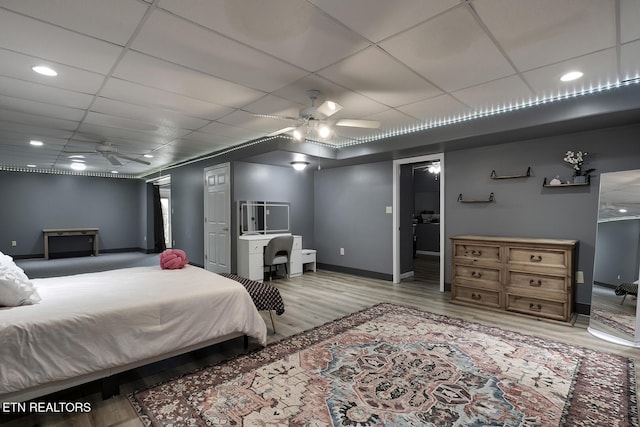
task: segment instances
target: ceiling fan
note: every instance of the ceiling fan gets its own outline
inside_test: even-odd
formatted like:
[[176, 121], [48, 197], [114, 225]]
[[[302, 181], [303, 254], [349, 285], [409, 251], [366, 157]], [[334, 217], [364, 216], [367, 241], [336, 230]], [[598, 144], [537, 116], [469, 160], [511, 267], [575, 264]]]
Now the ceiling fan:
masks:
[[332, 133], [331, 125], [349, 127], [372, 129], [376, 129], [380, 127], [380, 122], [372, 120], [346, 119], [340, 119], [334, 122], [326, 120], [344, 107], [334, 101], [327, 100], [316, 107], [316, 102], [322, 93], [318, 90], [309, 90], [307, 93], [311, 101], [311, 106], [301, 109], [298, 117], [258, 114], [257, 116], [262, 117], [280, 119], [292, 121], [292, 125], [283, 128], [269, 134], [268, 136], [274, 136], [292, 131], [294, 138], [300, 141], [314, 135], [322, 139], [328, 138]]
[[119, 158], [147, 165], [150, 165], [150, 163], [146, 161], [125, 155], [118, 152], [117, 147], [113, 145], [110, 142], [106, 141], [100, 144], [96, 145], [95, 150], [91, 151], [83, 150], [85, 151], [72, 151], [64, 150], [63, 152], [67, 154], [77, 155], [88, 154], [97, 154], [101, 155], [107, 159], [112, 165], [121, 166], [122, 164], [119, 160]]

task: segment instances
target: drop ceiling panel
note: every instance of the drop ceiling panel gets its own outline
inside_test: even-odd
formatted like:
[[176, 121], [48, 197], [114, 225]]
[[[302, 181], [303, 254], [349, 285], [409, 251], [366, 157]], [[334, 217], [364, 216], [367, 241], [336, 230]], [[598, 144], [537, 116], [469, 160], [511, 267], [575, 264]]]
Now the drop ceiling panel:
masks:
[[320, 75], [340, 85], [351, 88], [357, 92], [389, 106], [398, 106], [435, 96], [441, 93], [437, 88], [395, 60], [378, 48], [371, 47], [320, 72]]
[[114, 76], [167, 91], [229, 107], [240, 107], [254, 101], [265, 94], [262, 92], [252, 89], [183, 67], [138, 53], [129, 51], [122, 60], [114, 72]]
[[3, 0], [1, 6], [68, 29], [92, 36], [97, 38], [124, 46], [131, 36], [147, 10], [147, 6], [135, 0], [67, 0], [45, 1]]
[[460, 4], [459, 0], [443, 0], [435, 2], [426, 2], [422, 0], [396, 0], [391, 2], [387, 0], [309, 0], [314, 4], [338, 20], [373, 42], [378, 42], [424, 21], [450, 8]]
[[621, 42], [624, 43], [635, 40], [640, 39], [640, 2], [636, 0], [620, 0], [620, 11], [621, 9], [620, 18], [620, 30]]
[[288, 84], [304, 76], [306, 72], [254, 49], [184, 20], [161, 10], [156, 10], [151, 15], [132, 45], [132, 49], [224, 79], [236, 82], [246, 86], [266, 91], [272, 91]]
[[92, 111], [122, 118], [148, 124], [153, 127], [148, 130], [154, 130], [160, 128], [181, 128], [191, 130], [197, 129], [209, 123], [210, 121], [186, 116], [173, 111], [153, 109], [143, 106], [135, 105], [105, 98], [97, 98], [91, 109]]
[[520, 71], [531, 69], [614, 46], [616, 42], [615, 1], [587, 0], [540, 0], [534, 1], [492, 0], [475, 0], [472, 6]]
[[238, 141], [247, 141], [264, 136], [264, 133], [257, 131], [230, 125], [218, 122], [214, 122], [200, 129], [199, 132], [204, 133], [208, 133], [236, 139]]
[[181, 0], [162, 0], [159, 6], [223, 34], [233, 39], [241, 42], [309, 71], [315, 71], [340, 60], [369, 45], [365, 39], [334, 20], [308, 2], [295, 0], [247, 1], [192, 1], [187, 4]]
[[533, 96], [533, 92], [528, 87], [519, 76], [512, 76], [457, 91], [451, 94], [466, 105], [474, 106], [474, 110], [483, 110], [499, 108], [513, 104], [517, 104], [530, 101]]
[[1, 76], [14, 78], [18, 80], [23, 80], [47, 86], [65, 89], [88, 94], [95, 94], [104, 80], [104, 76], [90, 72], [71, 67], [50, 63], [59, 73], [55, 79], [35, 73], [30, 68], [43, 62], [38, 59], [24, 54], [7, 51], [9, 50], [0, 49], [0, 74]]
[[237, 142], [237, 138], [233, 138], [225, 136], [210, 133], [198, 132], [193, 132], [181, 138], [180, 137], [180, 141], [194, 141], [200, 144], [208, 145], [217, 150], [219, 146], [220, 147], [226, 147], [232, 145]]
[[106, 75], [112, 67], [122, 50], [120, 47], [49, 24], [38, 21], [0, 8], [0, 27], [3, 35], [0, 39], [0, 47], [58, 63], [76, 67]]
[[621, 47], [620, 54], [621, 80], [640, 77], [640, 41], [626, 44]]
[[0, 76], [0, 94], [15, 98], [21, 98], [26, 100], [37, 101], [48, 104], [81, 109], [86, 109], [90, 104], [93, 96], [86, 94], [62, 89], [7, 77]]
[[125, 141], [129, 144], [144, 144], [150, 148], [165, 144], [188, 133], [188, 131], [172, 129], [173, 133], [162, 135], [159, 131], [153, 132], [147, 132], [137, 131], [120, 127], [114, 127], [115, 117], [113, 121], [111, 116], [100, 115], [97, 113], [90, 113], [87, 120], [79, 127], [78, 132], [95, 139], [97, 141], [103, 141], [107, 140], [112, 141], [120, 140]]
[[[604, 51], [599, 52], [534, 70], [523, 74], [524, 77], [538, 93], [544, 93], [548, 96], [560, 93], [587, 90], [591, 87], [597, 87], [609, 83], [615, 83], [617, 74], [616, 55], [615, 49], [609, 49]], [[585, 74], [583, 77], [577, 80], [568, 82], [563, 82], [559, 79], [562, 75], [573, 70], [584, 70]]]
[[445, 120], [451, 117], [463, 115], [469, 112], [470, 108], [449, 95], [446, 94], [397, 108], [401, 111], [416, 118], [420, 123], [425, 122], [429, 123], [434, 121]]
[[80, 121], [84, 115], [84, 111], [76, 108], [72, 108], [46, 103], [0, 95], [0, 106], [5, 110], [28, 114], [33, 114], [46, 117], [68, 120], [76, 122]]
[[78, 121], [74, 121], [42, 116], [30, 113], [26, 113], [4, 109], [0, 109], [0, 122], [11, 122], [24, 125], [37, 127], [48, 128], [71, 131], [76, 129], [78, 125]]
[[439, 87], [447, 91], [451, 91], [514, 74], [515, 71], [466, 8], [458, 8], [449, 13], [433, 19], [410, 30], [381, 43], [382, 48]]
[[214, 120], [232, 112], [232, 108], [222, 106], [198, 99], [177, 94], [131, 82], [114, 78], [110, 78], [101, 92], [103, 97], [130, 103], [180, 112], [189, 116], [200, 118], [207, 120]]

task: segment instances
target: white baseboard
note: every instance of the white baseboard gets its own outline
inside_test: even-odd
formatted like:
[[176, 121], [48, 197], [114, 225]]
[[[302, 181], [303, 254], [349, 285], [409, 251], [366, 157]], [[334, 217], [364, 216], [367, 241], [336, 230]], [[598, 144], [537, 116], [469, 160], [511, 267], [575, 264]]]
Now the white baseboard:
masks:
[[415, 276], [414, 275], [414, 271], [408, 271], [410, 272], [401, 273], [400, 276], [400, 280]]
[[424, 251], [417, 250], [416, 253], [422, 255], [440, 256], [440, 252]]

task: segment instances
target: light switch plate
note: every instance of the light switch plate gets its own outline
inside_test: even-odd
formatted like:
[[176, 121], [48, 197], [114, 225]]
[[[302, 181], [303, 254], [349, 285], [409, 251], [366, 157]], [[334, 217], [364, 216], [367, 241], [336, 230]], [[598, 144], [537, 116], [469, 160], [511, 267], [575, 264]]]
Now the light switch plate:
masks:
[[386, 206], [386, 212], [387, 214], [391, 214], [392, 212], [392, 206]]

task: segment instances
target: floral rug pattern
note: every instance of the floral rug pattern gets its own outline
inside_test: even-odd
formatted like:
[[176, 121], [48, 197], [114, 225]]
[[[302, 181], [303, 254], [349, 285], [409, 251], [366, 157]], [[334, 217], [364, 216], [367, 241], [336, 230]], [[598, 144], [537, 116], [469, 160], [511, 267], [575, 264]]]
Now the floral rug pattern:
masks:
[[554, 342], [397, 305], [381, 304], [272, 344], [260, 350], [129, 395], [129, 399], [146, 425], [199, 426], [511, 426], [525, 427], [548, 426], [638, 426], [638, 413], [635, 390], [635, 369], [632, 361], [626, 358]]

